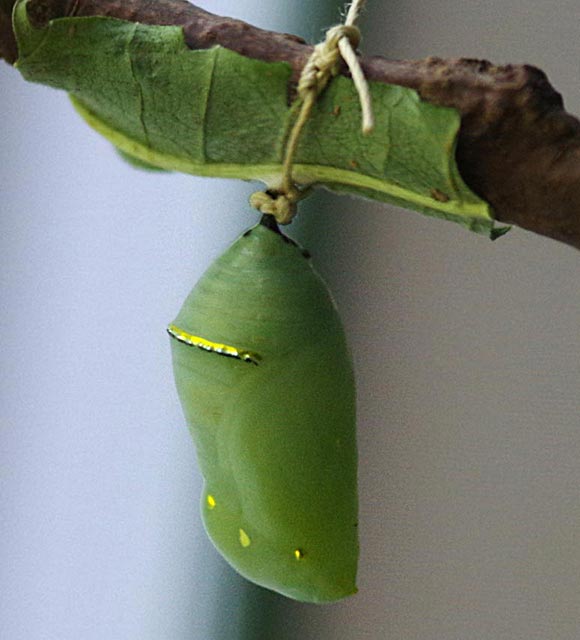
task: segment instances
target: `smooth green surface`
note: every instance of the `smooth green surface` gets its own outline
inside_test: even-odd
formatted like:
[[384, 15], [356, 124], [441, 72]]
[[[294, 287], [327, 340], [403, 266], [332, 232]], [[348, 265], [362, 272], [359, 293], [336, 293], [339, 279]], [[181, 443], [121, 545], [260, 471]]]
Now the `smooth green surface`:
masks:
[[[196, 445], [199, 461], [205, 481], [201, 507], [206, 528], [216, 547], [241, 574], [261, 585], [301, 601], [331, 602], [354, 593], [358, 553], [357, 528], [357, 458], [355, 424], [355, 388], [352, 368], [340, 319], [326, 287], [298, 246], [260, 224], [233, 244], [208, 270], [194, 288], [174, 322], [180, 329], [212, 341], [224, 343], [261, 354], [259, 366], [172, 341], [175, 377], [181, 402]], [[242, 546], [240, 528], [250, 541]], [[208, 494], [216, 501], [210, 509]], [[304, 557], [294, 557], [298, 548]]]
[[[55, 19], [42, 30], [33, 29], [26, 17], [26, 0], [18, 0], [14, 21], [21, 54], [16, 65], [25, 78], [66, 90], [71, 94], [76, 108], [86, 121], [127, 155], [151, 166], [200, 175], [261, 180], [274, 189], [279, 182], [284, 143], [295, 114], [288, 104], [289, 65], [252, 60], [220, 47], [194, 51], [186, 47], [181, 28], [144, 25], [100, 17]], [[321, 97], [297, 153], [293, 176], [301, 184], [320, 184], [336, 190], [391, 203], [461, 223], [473, 230], [495, 236], [489, 206], [470, 191], [461, 179], [455, 163], [455, 146], [460, 120], [456, 111], [423, 103], [413, 90], [380, 83], [370, 83], [377, 125], [371, 137], [360, 133], [360, 106], [351, 80], [338, 76]]]

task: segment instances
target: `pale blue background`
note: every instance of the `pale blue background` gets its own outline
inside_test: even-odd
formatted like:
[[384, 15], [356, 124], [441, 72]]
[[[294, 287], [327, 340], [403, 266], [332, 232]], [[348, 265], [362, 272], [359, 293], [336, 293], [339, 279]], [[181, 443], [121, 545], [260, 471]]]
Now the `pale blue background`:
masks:
[[[294, 233], [311, 249], [343, 312], [358, 369], [361, 520], [360, 594], [338, 605], [319, 607], [292, 603], [247, 585], [224, 564], [203, 535], [198, 512], [200, 477], [172, 382], [168, 340], [163, 330], [202, 271], [256, 217], [245, 204], [253, 185], [184, 176], [142, 173], [129, 167], [74, 114], [64, 94], [25, 82], [4, 64], [0, 68], [0, 495], [0, 638], [8, 640], [362, 640], [466, 640], [576, 640], [580, 635], [580, 264], [578, 251], [519, 230], [493, 244], [453, 225], [389, 207], [321, 194], [303, 216]], [[496, 62], [530, 62], [545, 69], [572, 113], [580, 113], [579, 16], [577, 1], [493, 0], [483, 3], [408, 0], [404, 2], [369, 2], [363, 49], [399, 58], [430, 55], [486, 57]], [[236, 16], [267, 28], [298, 32], [315, 41], [337, 15], [330, 3], [316, 15], [307, 1], [293, 2], [203, 2], [208, 10]]]

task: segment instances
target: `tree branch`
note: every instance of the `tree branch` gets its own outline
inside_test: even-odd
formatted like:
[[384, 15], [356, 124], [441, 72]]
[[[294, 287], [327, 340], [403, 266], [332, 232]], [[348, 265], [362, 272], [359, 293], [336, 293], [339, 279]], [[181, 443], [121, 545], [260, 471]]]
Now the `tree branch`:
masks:
[[[471, 189], [491, 204], [499, 221], [518, 225], [539, 234], [554, 238], [580, 249], [580, 122], [564, 111], [561, 96], [553, 89], [542, 70], [526, 65], [495, 66], [486, 61], [430, 58], [416, 61], [389, 61], [379, 56], [362, 59], [363, 69], [369, 80], [408, 87], [417, 90], [423, 99], [437, 105], [456, 108], [462, 117], [457, 152], [457, 163], [464, 179]], [[286, 61], [293, 69], [291, 93], [312, 48], [300, 38], [259, 29], [238, 20], [216, 16], [182, 0], [32, 0], [28, 5], [31, 22], [40, 26], [57, 17], [102, 15], [154, 25], [183, 26], [186, 44], [193, 49], [205, 49], [218, 44], [249, 57], [267, 61]], [[14, 0], [0, 0], [0, 56], [12, 63], [17, 55], [9, 14]]]

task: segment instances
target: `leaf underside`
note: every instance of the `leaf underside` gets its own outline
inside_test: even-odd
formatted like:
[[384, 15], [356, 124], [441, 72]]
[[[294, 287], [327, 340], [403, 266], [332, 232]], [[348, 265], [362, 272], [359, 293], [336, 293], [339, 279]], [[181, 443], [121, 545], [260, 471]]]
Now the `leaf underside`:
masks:
[[[43, 29], [35, 29], [27, 19], [26, 0], [18, 0], [13, 15], [19, 47], [18, 69], [26, 79], [68, 91], [80, 116], [138, 165], [199, 175], [261, 181], [274, 190], [279, 184], [284, 145], [296, 114], [295, 105], [288, 105], [290, 65], [249, 59], [223, 47], [191, 51], [185, 43], [181, 27], [143, 25], [104, 17], [63, 18], [51, 21]], [[361, 135], [359, 100], [351, 80], [340, 76], [333, 80], [320, 98], [300, 142], [293, 171], [294, 180], [301, 185], [315, 185], [392, 204], [456, 222], [493, 238], [504, 230], [495, 228], [489, 205], [473, 193], [462, 180], [455, 162], [455, 146], [461, 119], [456, 111], [422, 102], [415, 90], [374, 82], [370, 86], [376, 125], [370, 137]]]

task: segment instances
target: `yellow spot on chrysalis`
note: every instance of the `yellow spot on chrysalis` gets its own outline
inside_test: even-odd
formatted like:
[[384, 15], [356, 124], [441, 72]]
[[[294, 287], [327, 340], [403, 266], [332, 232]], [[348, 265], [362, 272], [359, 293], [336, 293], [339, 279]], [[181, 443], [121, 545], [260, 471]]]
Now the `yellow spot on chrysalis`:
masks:
[[221, 343], [213, 342], [199, 336], [192, 335], [187, 332], [182, 330], [172, 323], [166, 328], [170, 336], [180, 342], [189, 346], [193, 346], [204, 350], [235, 358], [258, 365], [261, 357], [256, 353], [240, 349], [234, 346], [228, 345]]
[[207, 496], [207, 502], [209, 509], [212, 509], [216, 506], [216, 502], [213, 496], [209, 494]]
[[294, 556], [296, 559], [297, 560], [301, 560], [304, 556], [304, 552], [300, 549], [295, 549], [294, 552]]
[[239, 536], [240, 544], [244, 547], [248, 547], [251, 543], [251, 541], [248, 535], [244, 530], [240, 528], [239, 531]]

